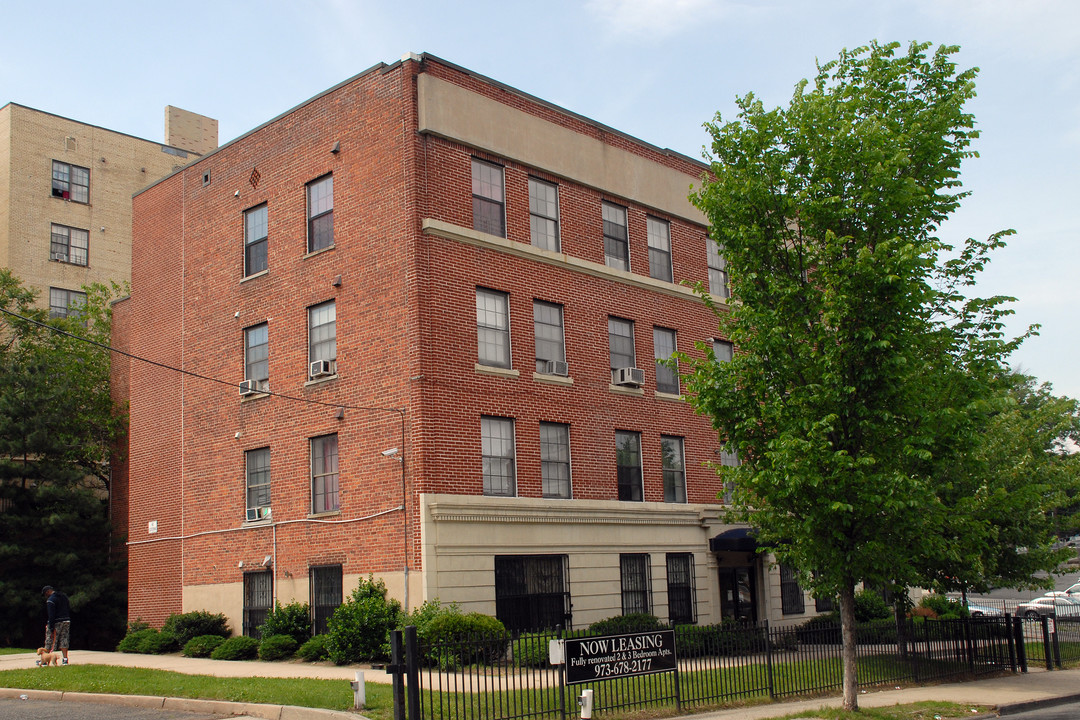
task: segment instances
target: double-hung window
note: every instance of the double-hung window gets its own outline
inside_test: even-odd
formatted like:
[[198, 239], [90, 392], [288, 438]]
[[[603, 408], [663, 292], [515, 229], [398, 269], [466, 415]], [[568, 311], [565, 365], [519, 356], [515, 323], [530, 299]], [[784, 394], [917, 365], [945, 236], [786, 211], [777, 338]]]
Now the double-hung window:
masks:
[[50, 318], [78, 317], [86, 301], [86, 294], [82, 292], [50, 287]]
[[511, 367], [508, 295], [502, 292], [483, 288], [476, 288], [476, 309], [478, 360], [479, 365], [507, 368]]
[[540, 432], [540, 446], [543, 498], [571, 499], [570, 450], [569, 425], [559, 423], [541, 422], [539, 426]]
[[558, 185], [533, 178], [529, 178], [529, 190], [531, 241], [531, 245], [547, 250], [560, 252]]
[[714, 340], [713, 345], [714, 357], [717, 362], [730, 362], [733, 358], [733, 344], [730, 342], [722, 340]]
[[258, 520], [268, 517], [271, 504], [271, 480], [270, 447], [245, 451], [246, 471], [246, 494], [247, 520]]
[[336, 373], [336, 301], [331, 301], [308, 308], [309, 359], [309, 373], [311, 377], [315, 377], [317, 370], [319, 375]]
[[616, 431], [615, 436], [616, 448], [618, 501], [643, 501], [642, 466], [640, 444], [640, 433], [625, 431]]
[[516, 495], [515, 445], [514, 422], [512, 418], [481, 416], [481, 445], [483, 485], [484, 495], [511, 497]]
[[265, 203], [244, 212], [244, 235], [245, 239], [244, 270], [245, 277], [267, 270], [268, 264], [268, 207]]
[[534, 300], [534, 328], [536, 367], [537, 373], [567, 375], [567, 366], [565, 360], [565, 343], [563, 321], [563, 309], [561, 305]]
[[308, 221], [308, 252], [314, 252], [334, 245], [333, 217], [333, 175], [327, 175], [307, 185]]
[[59, 161], [52, 160], [52, 195], [76, 202], [85, 204], [89, 203], [89, 169]]
[[338, 434], [331, 434], [310, 439], [312, 512], [317, 514], [339, 510]]
[[473, 158], [472, 166], [473, 228], [478, 231], [502, 237], [506, 237], [505, 226], [505, 204], [503, 167]]
[[607, 202], [602, 202], [602, 212], [605, 264], [609, 267], [621, 270], [629, 271], [630, 267], [626, 208]]
[[706, 238], [707, 250], [707, 258], [709, 281], [709, 291], [714, 295], [724, 298], [729, 297], [728, 274], [726, 268], [726, 261], [721, 252], [720, 244], [710, 238]]
[[269, 368], [268, 357], [268, 326], [265, 322], [258, 325], [245, 329], [245, 379], [257, 381], [259, 391], [268, 389]]
[[497, 554], [494, 558], [494, 581], [496, 616], [510, 632], [531, 631], [553, 629], [557, 626], [571, 628], [571, 599], [569, 579], [569, 564], [567, 555], [506, 556]]
[[88, 248], [89, 234], [87, 230], [79, 229], [57, 224], [51, 224], [50, 260], [64, 262], [84, 266], [88, 265]]
[[[738, 453], [721, 449], [720, 454], [720, 463], [722, 467], [738, 467], [741, 463]], [[732, 502], [735, 485], [732, 480], [725, 480], [723, 490], [723, 502], [728, 505]]]
[[801, 614], [805, 612], [805, 600], [804, 593], [798, 582], [798, 574], [792, 566], [784, 563], [779, 563], [782, 610], [782, 614]]
[[679, 395], [680, 389], [679, 377], [677, 367], [673, 368], [668, 363], [676, 350], [676, 330], [654, 326], [654, 352], [657, 392]]
[[683, 503], [687, 502], [684, 454], [684, 441], [682, 437], [668, 436], [661, 436], [661, 451], [665, 502], [672, 503]]
[[609, 343], [610, 367], [613, 372], [623, 368], [635, 367], [634, 323], [630, 320], [609, 316]]
[[343, 579], [342, 564], [322, 566], [314, 566], [309, 568], [310, 594], [312, 618], [312, 629], [315, 634], [323, 634], [327, 632], [329, 619], [337, 608], [342, 604], [343, 594]]
[[668, 553], [666, 557], [667, 571], [667, 583], [669, 623], [674, 624], [692, 624], [697, 622], [693, 553]]
[[670, 233], [670, 226], [667, 221], [649, 216], [647, 220], [647, 229], [650, 277], [670, 283], [673, 279]]
[[622, 614], [651, 613], [651, 579], [649, 555], [637, 553], [629, 554], [620, 554], [620, 571], [622, 606]]

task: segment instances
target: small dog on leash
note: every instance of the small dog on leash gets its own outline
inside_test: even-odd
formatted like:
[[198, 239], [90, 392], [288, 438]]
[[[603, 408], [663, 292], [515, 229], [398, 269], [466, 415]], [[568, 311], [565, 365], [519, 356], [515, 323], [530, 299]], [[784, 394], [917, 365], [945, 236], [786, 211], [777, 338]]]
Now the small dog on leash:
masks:
[[37, 653], [40, 657], [36, 664], [42, 667], [45, 667], [51, 664], [54, 666], [59, 666], [60, 653], [54, 652], [47, 652], [43, 647], [37, 649]]

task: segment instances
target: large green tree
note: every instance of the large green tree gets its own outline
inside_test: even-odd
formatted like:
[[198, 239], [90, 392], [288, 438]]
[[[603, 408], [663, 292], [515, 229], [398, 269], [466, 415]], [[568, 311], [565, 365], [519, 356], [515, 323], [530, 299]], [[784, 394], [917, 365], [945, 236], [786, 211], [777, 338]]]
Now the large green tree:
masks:
[[109, 371], [110, 300], [116, 289], [97, 285], [86, 288], [86, 301], [67, 318], [50, 318], [48, 312], [34, 306], [34, 295], [6, 269], [0, 269], [0, 580], [0, 640], [7, 644], [36, 642], [44, 607], [39, 592], [44, 583], [55, 585], [69, 594], [76, 617], [76, 641], [87, 644], [109, 644], [111, 634], [124, 629], [123, 583], [111, 544], [108, 505], [110, 462], [125, 421], [110, 397]]
[[930, 573], [926, 559], [949, 551], [942, 528], [976, 523], [969, 513], [958, 517], [964, 496], [939, 492], [948, 474], [945, 455], [976, 436], [1005, 357], [1020, 341], [1002, 337], [1005, 297], [966, 301], [964, 296], [1004, 233], [984, 241], [970, 240], [955, 254], [934, 233], [965, 196], [959, 182], [960, 162], [973, 154], [974, 119], [964, 106], [974, 95], [975, 69], [958, 71], [952, 59], [958, 48], [872, 43], [819, 66], [815, 82], [800, 82], [788, 107], [768, 110], [751, 94], [738, 99], [738, 118], [710, 123], [712, 171], [692, 200], [709, 217], [711, 237], [722, 246], [731, 278], [733, 303], [719, 314], [722, 331], [740, 348], [731, 363], [695, 362], [690, 367], [688, 394], [697, 410], [711, 416], [722, 440], [744, 460], [741, 466], [724, 470], [735, 484], [733, 517], [748, 520], [778, 558], [808, 571], [805, 579], [818, 594], [838, 596], [843, 624], [844, 707], [857, 708], [854, 620], [855, 586], [906, 586], [918, 583]]

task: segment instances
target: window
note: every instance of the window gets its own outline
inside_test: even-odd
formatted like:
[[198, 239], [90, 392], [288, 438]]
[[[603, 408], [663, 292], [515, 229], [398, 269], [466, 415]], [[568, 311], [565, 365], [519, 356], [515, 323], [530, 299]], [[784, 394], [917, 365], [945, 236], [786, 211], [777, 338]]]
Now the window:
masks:
[[668, 553], [666, 557], [669, 624], [691, 624], [696, 623], [696, 601], [693, 553]]
[[53, 160], [52, 165], [52, 196], [58, 197], [85, 204], [89, 202], [89, 169]]
[[481, 421], [481, 428], [483, 491], [485, 495], [511, 497], [516, 495], [514, 420], [509, 418], [482, 416]]
[[715, 358], [717, 362], [730, 362], [733, 358], [733, 345], [731, 342], [720, 340], [713, 340], [713, 349]]
[[670, 237], [670, 227], [667, 221], [652, 217], [647, 217], [647, 228], [650, 276], [655, 279], [671, 282], [673, 278]]
[[540, 446], [543, 498], [571, 499], [569, 425], [542, 421], [539, 426], [540, 434]]
[[533, 178], [529, 178], [529, 193], [531, 236], [531, 244], [542, 249], [559, 252], [561, 248], [559, 229], [558, 187], [554, 184], [546, 182]]
[[473, 229], [505, 238], [504, 185], [503, 168], [494, 164], [472, 159]]
[[654, 350], [657, 391], [676, 395], [680, 393], [680, 383], [677, 368], [671, 367], [664, 362], [670, 359], [676, 350], [676, 331], [672, 329], [654, 327]]
[[565, 363], [565, 346], [563, 322], [563, 309], [561, 305], [534, 300], [534, 330], [536, 365], [536, 372], [551, 374], [567, 374]]
[[86, 294], [82, 292], [50, 287], [50, 318], [77, 317], [85, 304]]
[[89, 234], [87, 230], [78, 229], [52, 223], [51, 234], [50, 259], [84, 266], [88, 265], [88, 242]]
[[707, 259], [709, 279], [709, 292], [723, 298], [729, 297], [728, 274], [726, 270], [726, 261], [722, 255], [720, 245], [711, 238], [706, 238], [707, 248]]
[[242, 628], [244, 635], [258, 639], [261, 637], [258, 628], [265, 623], [273, 602], [272, 585], [272, 574], [271, 570], [244, 573], [244, 588]]
[[477, 287], [476, 296], [478, 354], [478, 363], [482, 365], [507, 368], [511, 367], [509, 324], [508, 294]]
[[333, 175], [327, 175], [307, 185], [308, 219], [308, 252], [313, 252], [329, 247], [334, 244], [333, 226]]
[[327, 632], [328, 619], [333, 615], [334, 610], [342, 604], [343, 598], [342, 565], [334, 565], [314, 567], [309, 568], [310, 593], [313, 630], [314, 634], [322, 634]]
[[510, 632], [533, 631], [552, 629], [560, 625], [567, 629], [571, 628], [571, 601], [567, 555], [537, 555], [533, 556], [494, 556], [496, 611], [496, 616]]
[[245, 329], [245, 379], [258, 381], [258, 388], [265, 391], [268, 387], [268, 325], [265, 323]]
[[620, 368], [635, 367], [634, 325], [633, 321], [609, 316], [609, 348], [611, 369], [614, 371]]
[[687, 502], [684, 456], [684, 441], [682, 437], [666, 436], [661, 436], [661, 448], [665, 502], [674, 503], [683, 503]]
[[815, 612], [822, 613], [831, 612], [837, 609], [837, 604], [834, 598], [830, 597], [824, 598], [815, 598]]
[[640, 432], [615, 431], [616, 446], [618, 501], [643, 501], [643, 495], [641, 455], [640, 450]]
[[312, 501], [312, 513], [330, 512], [339, 510], [338, 445], [338, 435], [333, 434], [310, 439], [311, 457]]
[[605, 264], [612, 268], [629, 271], [630, 267], [629, 256], [627, 222], [627, 213], [626, 208], [605, 202], [602, 205], [603, 234], [604, 239]]
[[244, 258], [244, 271], [245, 277], [264, 271], [268, 266], [268, 206], [264, 204], [244, 212], [245, 253]]
[[798, 575], [792, 567], [781, 562], [779, 566], [780, 574], [780, 585], [783, 614], [800, 614], [805, 612], [804, 594], [798, 582]]
[[[731, 452], [724, 450], [720, 450], [721, 467], [738, 467], [741, 463], [737, 452]], [[723, 490], [723, 502], [729, 505], [732, 501], [732, 496], [735, 486], [733, 480], [725, 480]]]
[[266, 447], [245, 452], [246, 470], [246, 494], [247, 520], [257, 520], [269, 516], [269, 510], [271, 503], [271, 486], [270, 449]]
[[649, 554], [620, 554], [620, 574], [621, 580], [622, 614], [651, 613], [651, 581], [649, 559]]
[[309, 359], [309, 365], [321, 361], [329, 362], [331, 373], [336, 373], [336, 301], [330, 301], [308, 309]]

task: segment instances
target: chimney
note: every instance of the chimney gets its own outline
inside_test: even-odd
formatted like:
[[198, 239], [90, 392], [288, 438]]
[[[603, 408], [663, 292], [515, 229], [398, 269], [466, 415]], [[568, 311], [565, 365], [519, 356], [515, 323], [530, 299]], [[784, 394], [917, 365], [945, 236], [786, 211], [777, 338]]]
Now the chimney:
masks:
[[171, 106], [165, 106], [165, 144], [204, 156], [218, 147], [218, 120]]

